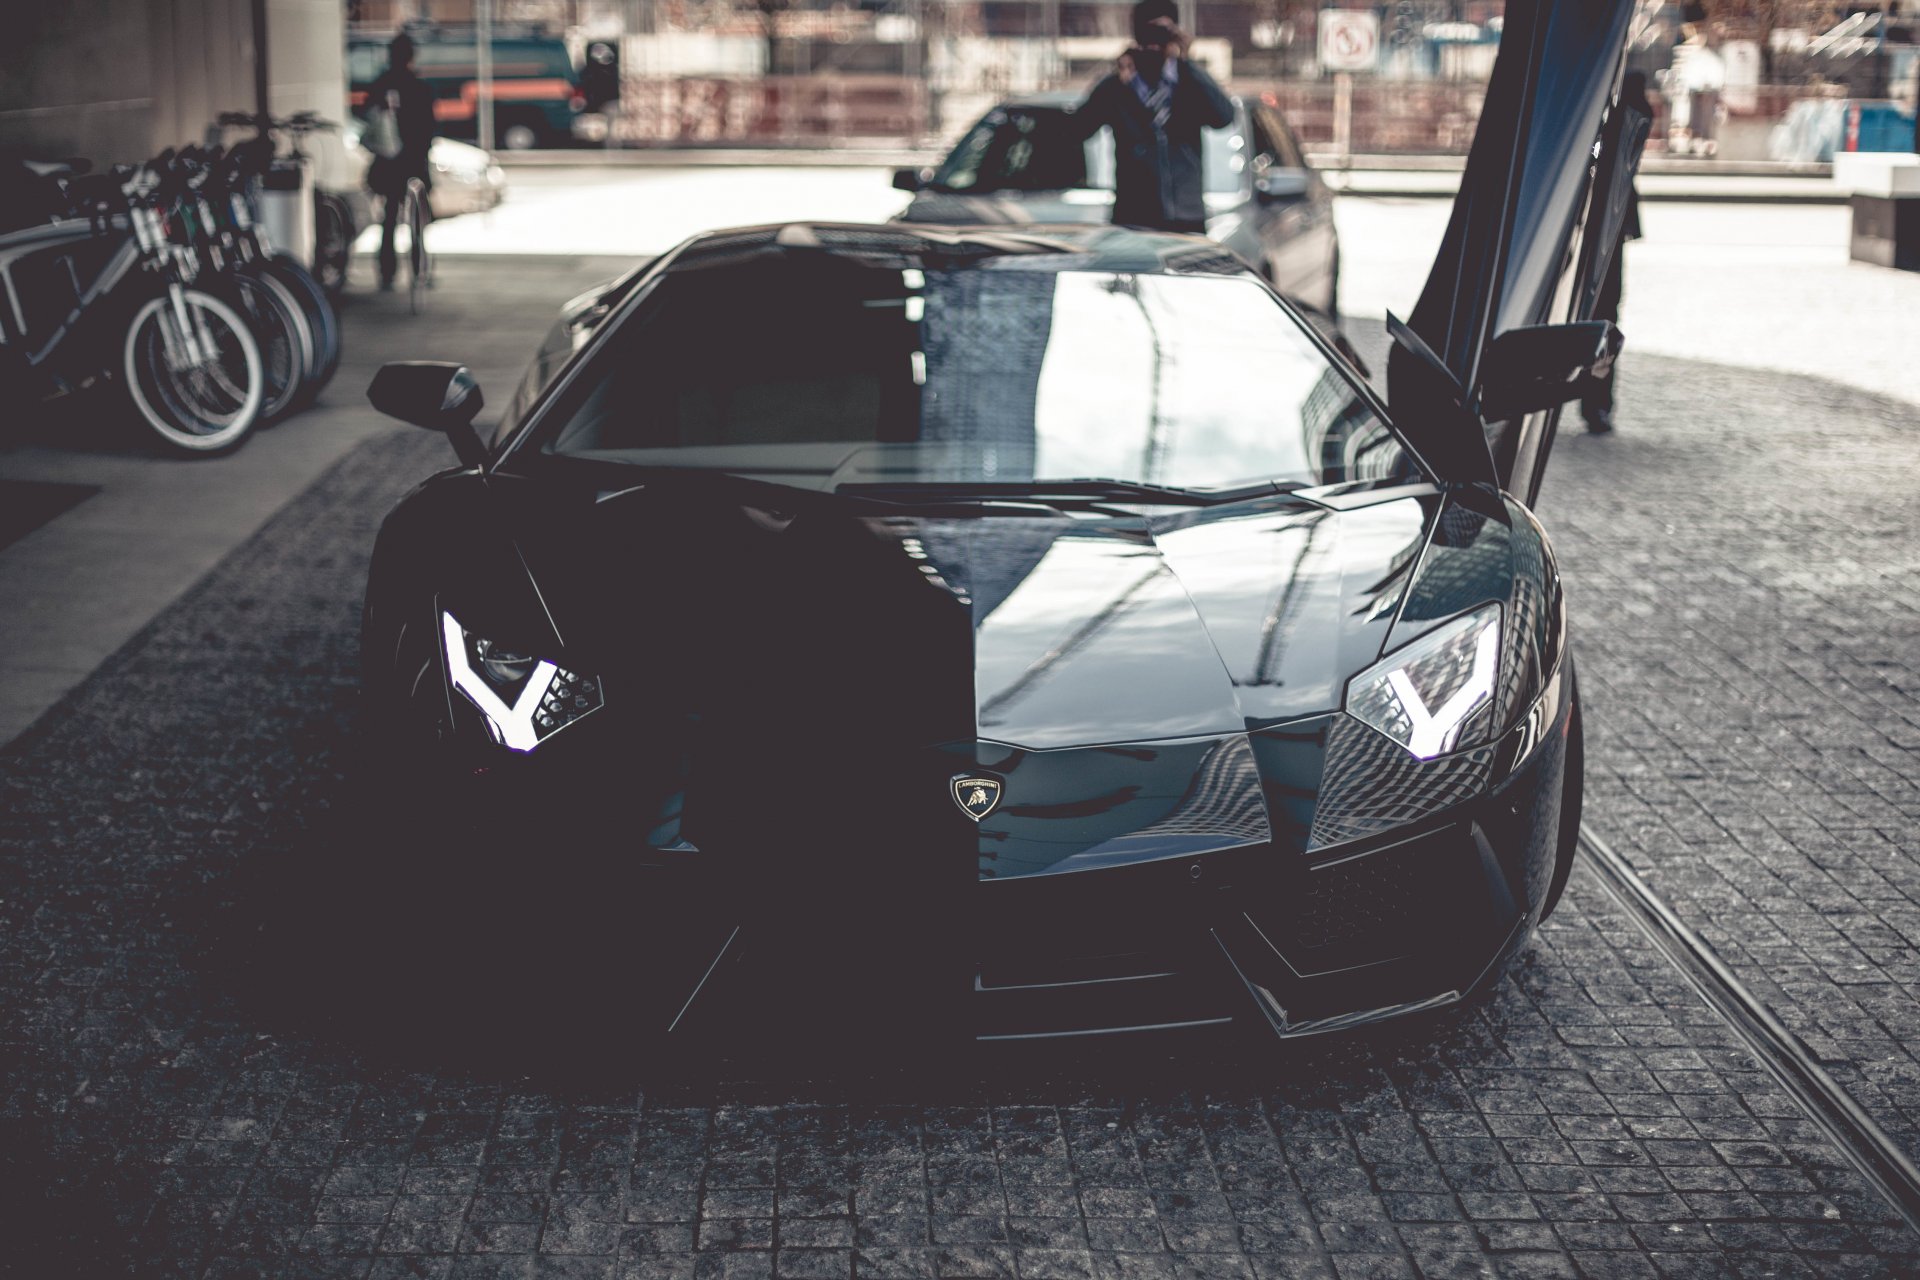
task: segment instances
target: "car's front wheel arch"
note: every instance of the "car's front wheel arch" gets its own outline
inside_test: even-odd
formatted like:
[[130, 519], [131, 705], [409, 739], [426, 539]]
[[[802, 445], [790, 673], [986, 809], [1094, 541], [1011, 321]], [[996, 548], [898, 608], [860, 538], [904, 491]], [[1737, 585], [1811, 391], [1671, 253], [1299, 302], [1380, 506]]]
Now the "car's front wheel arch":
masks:
[[1555, 866], [1538, 918], [1543, 922], [1551, 915], [1563, 895], [1577, 858], [1579, 829], [1582, 816], [1584, 784], [1584, 733], [1581, 703], [1578, 692], [1576, 674], [1569, 658], [1568, 676], [1570, 689], [1564, 770], [1559, 810], [1559, 824]]

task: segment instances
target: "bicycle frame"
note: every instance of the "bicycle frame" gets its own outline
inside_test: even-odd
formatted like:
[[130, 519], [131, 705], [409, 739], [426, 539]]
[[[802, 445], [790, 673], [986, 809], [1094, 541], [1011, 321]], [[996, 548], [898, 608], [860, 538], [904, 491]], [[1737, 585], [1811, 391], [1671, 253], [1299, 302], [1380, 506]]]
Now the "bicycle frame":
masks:
[[[104, 303], [142, 264], [143, 252], [132, 235], [126, 234], [107, 262], [91, 282], [77, 288], [77, 301], [64, 317], [42, 336], [27, 332], [26, 306], [13, 271], [14, 264], [36, 253], [68, 243], [78, 244], [102, 233], [90, 225], [74, 220], [33, 229], [40, 234], [22, 243], [0, 247], [0, 279], [5, 281], [7, 309], [0, 316], [0, 344], [16, 349], [30, 368], [44, 367], [83, 327], [85, 322], [98, 316]], [[69, 276], [79, 285], [68, 260]]]
[[[162, 327], [168, 342], [167, 358], [181, 368], [198, 362], [215, 347], [197, 314], [185, 305], [184, 287], [198, 271], [190, 250], [166, 241], [161, 214], [141, 203], [118, 209], [97, 208], [86, 217], [67, 218], [0, 237], [0, 284], [4, 284], [4, 307], [0, 307], [0, 348], [12, 351], [16, 370], [50, 379], [50, 391], [59, 389], [63, 381], [93, 377], [113, 366], [119, 337], [132, 316], [162, 288], [171, 295], [174, 323]], [[105, 237], [118, 238], [112, 252], [89, 280], [82, 282], [71, 255], [63, 262], [76, 299], [58, 320], [30, 328], [29, 306], [17, 271], [36, 255], [80, 246]]]

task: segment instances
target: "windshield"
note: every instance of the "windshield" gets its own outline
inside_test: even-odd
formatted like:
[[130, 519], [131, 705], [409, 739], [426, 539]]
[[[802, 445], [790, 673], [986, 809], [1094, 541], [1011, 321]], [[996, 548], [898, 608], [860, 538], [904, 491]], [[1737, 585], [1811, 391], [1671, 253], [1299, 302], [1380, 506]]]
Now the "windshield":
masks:
[[[1114, 144], [1111, 131], [1103, 127], [1082, 141], [1065, 110], [1037, 108], [997, 108], [981, 120], [951, 151], [930, 183], [937, 190], [975, 194], [1002, 191], [1036, 191], [1074, 189], [1113, 190], [1115, 178]], [[1245, 159], [1236, 128], [1202, 130], [1203, 186], [1211, 194], [1240, 192]]]
[[1001, 485], [1095, 479], [1200, 490], [1229, 489], [1272, 481], [1312, 484], [1412, 473], [1396, 439], [1269, 292], [1252, 279], [1039, 269], [1007, 258], [950, 270], [882, 267], [822, 253], [797, 253], [667, 276], [637, 315], [611, 336], [529, 444], [551, 454], [656, 467], [710, 469], [829, 492], [853, 485]]

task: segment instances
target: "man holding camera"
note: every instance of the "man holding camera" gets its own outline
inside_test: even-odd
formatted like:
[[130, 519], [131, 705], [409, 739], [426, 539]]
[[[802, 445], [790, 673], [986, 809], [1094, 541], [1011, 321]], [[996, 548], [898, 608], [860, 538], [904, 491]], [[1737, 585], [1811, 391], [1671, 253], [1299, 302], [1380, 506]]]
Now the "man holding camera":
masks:
[[1203, 234], [1206, 220], [1202, 158], [1202, 128], [1225, 128], [1233, 121], [1234, 105], [1207, 73], [1184, 56], [1190, 38], [1176, 26], [1176, 0], [1138, 0], [1130, 15], [1135, 43], [1118, 57], [1114, 71], [1098, 81], [1073, 117], [1086, 137], [1103, 126], [1112, 129], [1116, 155], [1116, 190], [1112, 221], [1118, 225]]

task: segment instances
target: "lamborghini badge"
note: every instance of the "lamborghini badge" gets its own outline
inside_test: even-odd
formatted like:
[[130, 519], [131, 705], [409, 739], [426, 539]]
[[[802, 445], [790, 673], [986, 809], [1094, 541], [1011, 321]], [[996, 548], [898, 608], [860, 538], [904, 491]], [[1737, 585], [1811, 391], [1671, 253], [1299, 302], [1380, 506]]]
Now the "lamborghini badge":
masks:
[[955, 802], [965, 814], [977, 822], [989, 815], [999, 804], [1003, 791], [1003, 784], [998, 779], [961, 775], [953, 778], [950, 783], [951, 793]]

